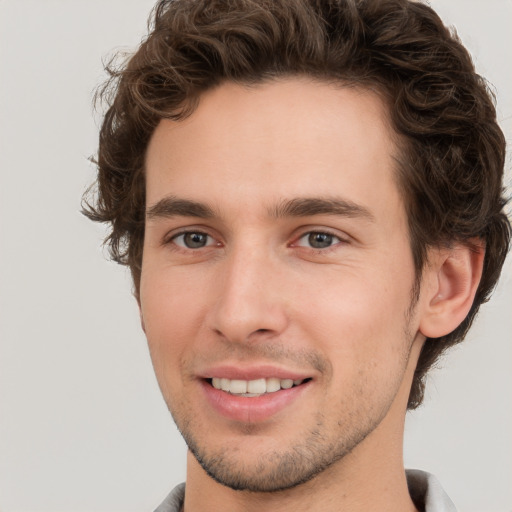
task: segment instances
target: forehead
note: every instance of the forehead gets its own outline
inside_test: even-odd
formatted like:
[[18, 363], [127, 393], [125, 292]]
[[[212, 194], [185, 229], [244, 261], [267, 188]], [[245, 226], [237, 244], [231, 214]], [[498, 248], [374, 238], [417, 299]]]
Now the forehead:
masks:
[[167, 194], [228, 207], [232, 203], [245, 208], [272, 208], [272, 203], [302, 197], [337, 195], [376, 211], [382, 206], [388, 208], [399, 201], [394, 175], [396, 147], [386, 105], [376, 93], [365, 89], [336, 85], [300, 78], [294, 78], [250, 86], [226, 83], [201, 95], [197, 108], [191, 116], [182, 121], [162, 120], [155, 130], [146, 154], [147, 203], [149, 207]]

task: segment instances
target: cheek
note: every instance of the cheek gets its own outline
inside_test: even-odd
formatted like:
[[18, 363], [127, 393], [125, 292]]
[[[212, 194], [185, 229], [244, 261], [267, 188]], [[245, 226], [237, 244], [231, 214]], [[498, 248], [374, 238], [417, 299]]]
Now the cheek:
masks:
[[160, 338], [160, 335], [167, 331], [175, 333], [177, 337], [176, 341], [179, 342], [181, 332], [191, 322], [187, 320], [197, 315], [204, 286], [204, 281], [202, 288], [200, 279], [194, 280], [194, 274], [187, 269], [181, 271], [163, 266], [157, 266], [153, 269], [148, 264], [148, 268], [143, 268], [141, 283], [141, 309], [146, 327], [146, 333], [151, 340]]
[[333, 365], [342, 365], [341, 375], [347, 376], [364, 371], [380, 372], [402, 361], [401, 355], [409, 348], [405, 336], [405, 313], [409, 304], [410, 293], [409, 286], [404, 283], [395, 285], [389, 280], [380, 278], [375, 275], [351, 275], [347, 273], [342, 278], [326, 280], [323, 287], [319, 288], [321, 293], [305, 293], [301, 301], [301, 311], [295, 311], [294, 315], [301, 328], [331, 360]]
[[159, 382], [165, 375], [165, 379], [176, 378], [180, 375], [179, 369], [186, 350], [191, 344], [202, 324], [202, 312], [204, 308], [199, 302], [200, 296], [194, 283], [187, 279], [180, 279], [179, 274], [172, 276], [167, 273], [160, 271], [152, 273], [146, 270], [141, 281], [141, 311], [145, 326], [145, 331], [152, 360]]
[[335, 409], [344, 412], [343, 421], [356, 418], [356, 423], [363, 424], [370, 418], [382, 417], [396, 395], [406, 369], [410, 340], [405, 337], [405, 313], [408, 303], [404, 299], [408, 292], [398, 293], [396, 289], [385, 290], [383, 282], [373, 287], [359, 279], [347, 284], [345, 289], [338, 287], [320, 297], [310, 298], [308, 307], [303, 309], [301, 328], [303, 333], [330, 362], [332, 372], [328, 379], [324, 404], [325, 410]]

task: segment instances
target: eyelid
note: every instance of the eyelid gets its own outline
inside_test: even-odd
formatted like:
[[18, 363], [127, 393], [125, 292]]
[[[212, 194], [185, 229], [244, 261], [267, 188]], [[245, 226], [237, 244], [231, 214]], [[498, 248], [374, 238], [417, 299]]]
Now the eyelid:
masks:
[[[215, 242], [215, 239], [206, 233], [204, 233], [197, 231], [193, 231], [191, 232], [179, 233], [174, 235], [170, 240], [178, 246], [183, 249], [188, 250], [197, 250], [208, 247], [216, 244], [212, 243], [209, 243], [208, 238], [211, 241]], [[177, 241], [180, 237], [184, 237], [188, 234], [197, 234], [204, 235], [207, 237], [207, 241], [205, 245], [197, 248], [187, 247], [184, 242], [183, 244], [177, 242]]]
[[[208, 243], [204, 248], [213, 246], [214, 245], [221, 245], [221, 243], [218, 239], [218, 237], [214, 236], [208, 229], [203, 226], [186, 226], [188, 227], [179, 228], [172, 230], [164, 235], [162, 239], [162, 245], [166, 246], [167, 245], [174, 244], [177, 248], [189, 251], [194, 249], [188, 248], [186, 246], [177, 244], [175, 241], [178, 237], [183, 236], [187, 234], [194, 233], [205, 235], [216, 243]], [[197, 251], [199, 249], [195, 249]]]
[[294, 241], [289, 245], [292, 247], [307, 247], [303, 245], [298, 245], [298, 241], [308, 235], [313, 234], [311, 233], [325, 234], [337, 239], [339, 241], [330, 246], [323, 249], [317, 249], [310, 247], [310, 249], [315, 250], [319, 250], [324, 252], [341, 244], [345, 244], [350, 243], [351, 237], [345, 233], [341, 233], [335, 230], [324, 227], [309, 226], [306, 228], [302, 228], [299, 234], [293, 238]]
[[[288, 247], [298, 247], [317, 251], [326, 252], [337, 247], [341, 244], [347, 244], [351, 242], [352, 237], [345, 233], [341, 233], [337, 230], [325, 227], [315, 226], [303, 226], [297, 234], [293, 236], [292, 242], [288, 244]], [[196, 251], [199, 249], [193, 249], [177, 243], [174, 241], [179, 237], [191, 233], [195, 233], [202, 234], [208, 237], [212, 242], [208, 243], [203, 248], [223, 245], [218, 236], [211, 233], [211, 230], [204, 226], [189, 226], [178, 228], [166, 233], [162, 238], [162, 245], [168, 245], [172, 243], [177, 249], [181, 249], [187, 251]], [[313, 233], [326, 234], [338, 240], [330, 246], [323, 248], [316, 248], [297, 244], [301, 239]]]

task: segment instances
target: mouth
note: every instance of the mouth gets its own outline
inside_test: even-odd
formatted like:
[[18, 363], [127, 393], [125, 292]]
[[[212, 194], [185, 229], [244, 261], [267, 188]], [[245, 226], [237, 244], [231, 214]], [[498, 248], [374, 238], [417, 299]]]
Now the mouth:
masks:
[[236, 396], [250, 398], [260, 397], [264, 395], [275, 393], [282, 390], [288, 390], [302, 385], [310, 381], [312, 378], [299, 379], [295, 380], [289, 379], [281, 379], [276, 377], [262, 378], [251, 380], [231, 379], [224, 377], [214, 377], [210, 379], [206, 379], [206, 382], [214, 388]]
[[313, 388], [314, 376], [270, 365], [263, 364], [250, 366], [231, 365], [227, 364], [203, 370], [203, 374], [198, 379], [205, 399], [204, 410], [205, 414], [213, 414], [212, 418], [219, 416], [240, 423], [261, 423], [274, 418], [285, 410], [292, 411], [291, 407], [300, 407], [305, 397], [310, 395]]

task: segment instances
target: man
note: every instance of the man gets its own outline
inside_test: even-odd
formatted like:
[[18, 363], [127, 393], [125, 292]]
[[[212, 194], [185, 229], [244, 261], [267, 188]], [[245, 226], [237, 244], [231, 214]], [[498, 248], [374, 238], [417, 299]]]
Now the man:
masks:
[[430, 511], [455, 509], [433, 476], [420, 472], [404, 472], [402, 456], [403, 428], [406, 411], [422, 403], [425, 374], [445, 349], [461, 341], [498, 279], [510, 239], [510, 224], [503, 212], [502, 181], [505, 145], [485, 83], [476, 75], [467, 52], [427, 5], [402, 0], [259, 0], [177, 0], [158, 3], [151, 33], [125, 67], [113, 71], [113, 99], [102, 126], [98, 159], [98, 198], [86, 211], [93, 220], [112, 223], [109, 245], [114, 259], [130, 266], [144, 330], [162, 394], [189, 447], [186, 485], [175, 489], [157, 511], [277, 510]]

